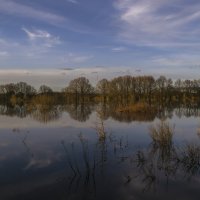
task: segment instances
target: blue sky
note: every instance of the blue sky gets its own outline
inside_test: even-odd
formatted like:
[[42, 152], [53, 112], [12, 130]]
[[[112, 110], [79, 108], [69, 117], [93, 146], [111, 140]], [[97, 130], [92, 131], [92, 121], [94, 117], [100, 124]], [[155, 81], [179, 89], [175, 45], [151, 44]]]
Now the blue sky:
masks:
[[81, 69], [95, 69], [90, 73], [94, 73], [97, 67], [106, 72], [115, 69], [115, 72], [121, 70], [135, 72], [146, 72], [155, 73], [170, 74], [184, 77], [195, 70], [195, 74], [200, 73], [200, 22], [200, 1], [196, 0], [55, 0], [0, 0], [0, 69], [3, 70], [39, 70], [54, 70], [66, 68]]

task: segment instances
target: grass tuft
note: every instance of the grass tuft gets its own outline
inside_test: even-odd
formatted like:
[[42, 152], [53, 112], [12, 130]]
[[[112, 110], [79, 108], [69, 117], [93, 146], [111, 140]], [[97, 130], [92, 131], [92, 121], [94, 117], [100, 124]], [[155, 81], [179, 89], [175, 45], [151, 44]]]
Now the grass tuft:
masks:
[[150, 129], [150, 135], [154, 143], [155, 144], [161, 147], [164, 146], [170, 146], [172, 145], [172, 141], [174, 133], [174, 125], [172, 128], [167, 122], [161, 121], [161, 123], [160, 123], [155, 126], [151, 126]]

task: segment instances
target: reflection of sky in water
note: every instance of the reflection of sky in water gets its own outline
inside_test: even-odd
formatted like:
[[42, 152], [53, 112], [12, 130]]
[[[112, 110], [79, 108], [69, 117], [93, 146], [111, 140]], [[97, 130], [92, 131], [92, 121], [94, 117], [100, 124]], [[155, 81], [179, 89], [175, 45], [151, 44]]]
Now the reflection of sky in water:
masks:
[[[149, 135], [149, 129], [150, 125], [158, 123], [158, 118], [153, 122], [133, 122], [129, 123], [116, 121], [109, 117], [105, 122], [106, 129], [109, 134], [105, 143], [98, 140], [95, 128], [96, 114], [92, 113], [86, 122], [79, 122], [70, 118], [67, 113], [63, 113], [61, 117], [55, 121], [44, 124], [36, 121], [29, 117], [21, 119], [16, 117], [0, 116], [0, 199], [68, 199], [93, 199], [96, 193], [96, 199], [171, 199], [169, 198], [196, 199], [199, 195], [199, 176], [194, 176], [189, 182], [181, 167], [180, 167], [175, 174], [170, 176], [167, 183], [167, 179], [163, 173], [156, 168], [156, 173], [159, 178], [154, 181], [148, 189], [149, 179], [144, 179], [144, 173], [136, 168], [134, 159], [138, 149], [143, 149], [148, 154], [148, 150], [151, 146], [151, 139]], [[191, 117], [188, 118], [175, 116], [168, 120], [172, 125], [175, 124], [175, 132], [174, 139], [175, 143], [185, 144], [194, 141], [198, 143], [197, 129], [199, 125], [199, 118]], [[82, 141], [80, 138], [80, 132], [82, 135]], [[94, 169], [94, 159], [96, 164]], [[72, 171], [76, 170], [76, 175]]]

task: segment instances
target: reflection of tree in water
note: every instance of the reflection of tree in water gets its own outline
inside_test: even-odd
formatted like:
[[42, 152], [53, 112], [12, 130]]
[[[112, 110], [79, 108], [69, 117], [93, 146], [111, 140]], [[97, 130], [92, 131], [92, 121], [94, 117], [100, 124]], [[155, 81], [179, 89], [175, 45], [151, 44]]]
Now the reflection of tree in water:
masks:
[[165, 107], [158, 109], [160, 108], [153, 109], [148, 112], [116, 112], [117, 106], [119, 105], [115, 104], [101, 104], [98, 106], [101, 111], [103, 114], [103, 118], [106, 119], [110, 117], [111, 117], [115, 120], [122, 122], [142, 121], [145, 121], [149, 122], [154, 121], [155, 117], [156, 118], [163, 120], [170, 119], [172, 118], [174, 114], [179, 117], [181, 118], [182, 116], [191, 117], [191, 116], [198, 117], [200, 116], [200, 109], [197, 107], [181, 107], [177, 108], [172, 106]]
[[88, 120], [90, 115], [94, 109], [94, 106], [89, 104], [85, 104], [81, 103], [83, 104], [74, 104], [66, 105], [62, 107], [63, 111], [64, 111], [68, 112], [71, 118], [77, 120], [81, 122], [84, 122]]
[[32, 99], [32, 101], [22, 105], [14, 105], [8, 104], [4, 105], [0, 105], [0, 115], [17, 116], [21, 118], [28, 117], [26, 116], [30, 115], [35, 119], [41, 122], [46, 122], [58, 119], [60, 115], [60, 113], [65, 111], [69, 113], [71, 118], [83, 122], [88, 120], [91, 113], [96, 109], [101, 111], [103, 119], [105, 120], [111, 117], [115, 120], [122, 122], [143, 121], [152, 121], [156, 118], [162, 119], [171, 119], [175, 115], [181, 118], [182, 116], [191, 117], [191, 116], [198, 117], [200, 116], [200, 110], [198, 106], [190, 106], [186, 107], [183, 105], [176, 107], [171, 106], [153, 109], [148, 112], [117, 112], [116, 110], [118, 106], [117, 104], [101, 103], [97, 105], [93, 103], [68, 104], [62, 104], [62, 107], [59, 103], [59, 98], [48, 96], [42, 95], [44, 96], [38, 96]]
[[175, 108], [174, 111], [177, 117], [178, 116], [180, 119], [182, 116], [189, 117], [199, 117], [200, 115], [200, 110], [198, 106], [196, 107], [192, 106], [194, 107], [189, 107], [189, 106], [187, 107], [183, 107]]
[[149, 122], [154, 121], [155, 118], [163, 119], [172, 118], [173, 114], [173, 109], [172, 107], [159, 109], [155, 107], [149, 108], [149, 111], [144, 113], [142, 109], [141, 112], [128, 111], [124, 112], [117, 111], [117, 108], [120, 106], [117, 104], [112, 103], [114, 104], [101, 104], [100, 103], [99, 108], [103, 114], [103, 118], [106, 119], [110, 117], [111, 117], [115, 120], [122, 122], [126, 122], [139, 121]]
[[31, 117], [36, 120], [40, 122], [45, 123], [52, 121], [54, 121], [60, 118], [61, 114], [61, 112], [59, 108], [59, 106], [51, 105], [36, 105], [32, 111], [31, 113]]
[[153, 121], [155, 118], [155, 114], [154, 112], [144, 113], [136, 113], [126, 112], [128, 113], [122, 112], [113, 112], [112, 114], [111, 112], [111, 117], [116, 120], [121, 122], [125, 122], [140, 121]]
[[1, 115], [16, 116], [21, 118], [25, 118], [26, 117], [28, 113], [27, 109], [25, 105], [21, 106], [17, 105], [13, 106], [4, 105], [0, 105], [0, 113]]
[[156, 112], [152, 110], [151, 112], [144, 112], [146, 113], [140, 112], [135, 113], [133, 112], [120, 112], [116, 111], [118, 105], [113, 103], [114, 104], [101, 104], [98, 106], [98, 110], [100, 110], [103, 116], [104, 121], [110, 117], [111, 117], [115, 120], [122, 122], [142, 121], [152, 121], [154, 120], [156, 116]]
[[107, 120], [110, 116], [110, 105], [106, 103], [101, 103], [97, 106], [96, 110], [102, 113], [102, 118], [103, 120]]
[[162, 120], [171, 119], [173, 116], [173, 112], [174, 108], [170, 106], [168, 107], [164, 107], [160, 109], [157, 110], [156, 115], [157, 118]]

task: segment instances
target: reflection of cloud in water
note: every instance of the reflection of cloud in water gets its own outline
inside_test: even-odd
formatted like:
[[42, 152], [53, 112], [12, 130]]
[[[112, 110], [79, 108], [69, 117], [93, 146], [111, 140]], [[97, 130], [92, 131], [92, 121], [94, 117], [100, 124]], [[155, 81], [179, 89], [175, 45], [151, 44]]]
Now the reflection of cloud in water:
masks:
[[[49, 197], [46, 199], [56, 199], [56, 195], [62, 196], [64, 200], [65, 198], [81, 199], [84, 195], [85, 199], [92, 199], [96, 189], [97, 199], [127, 199], [138, 198], [155, 199], [155, 196], [160, 199], [169, 199], [176, 196], [183, 197], [187, 196], [187, 191], [193, 191], [197, 198], [200, 192], [195, 185], [188, 188], [188, 183], [184, 176], [185, 170], [184, 166], [192, 165], [188, 158], [188, 150], [184, 148], [185, 154], [182, 152], [177, 152], [173, 136], [167, 144], [159, 143], [159, 136], [155, 141], [151, 140], [148, 146], [144, 146], [140, 149], [134, 147], [137, 138], [132, 141], [125, 136], [125, 132], [121, 132], [120, 135], [116, 134], [108, 135], [105, 141], [99, 141], [94, 131], [89, 129], [77, 128], [76, 130], [59, 128], [55, 130], [45, 125], [40, 129], [31, 130], [29, 134], [22, 130], [18, 133], [14, 132], [8, 136], [14, 140], [6, 150], [12, 156], [8, 156], [4, 163], [11, 162], [8, 172], [2, 180], [6, 180], [9, 175], [11, 181], [15, 179], [14, 174], [19, 173], [17, 184], [4, 185], [0, 190], [1, 196], [7, 197], [12, 195], [16, 197], [20, 196], [21, 199], [27, 199], [31, 197], [38, 200], [41, 196]], [[82, 176], [79, 181], [78, 171], [76, 177], [68, 165], [67, 166], [70, 157], [73, 167], [77, 172], [77, 165]], [[195, 173], [191, 183], [196, 184], [200, 173]], [[60, 140], [66, 141], [67, 154], [62, 146]], [[166, 181], [174, 187], [167, 188]], [[82, 131], [82, 136], [77, 137], [81, 129]], [[87, 140], [87, 134], [90, 130], [89, 138]], [[27, 174], [21, 173], [21, 170], [24, 170]], [[25, 132], [27, 136], [27, 141], [24, 135]], [[184, 160], [189, 161], [184, 165]], [[159, 191], [155, 195], [154, 190]], [[14, 152], [19, 155], [13, 156]], [[93, 174], [95, 174], [95, 179], [92, 178]], [[130, 135], [133, 135], [132, 128]], [[23, 146], [25, 141], [27, 146]]]
[[47, 167], [53, 163], [54, 161], [55, 163], [55, 159], [53, 162], [52, 160], [45, 158], [47, 159], [43, 158], [39, 159], [32, 158], [28, 164], [26, 165], [24, 169], [27, 170], [29, 170], [31, 168], [42, 168]]

